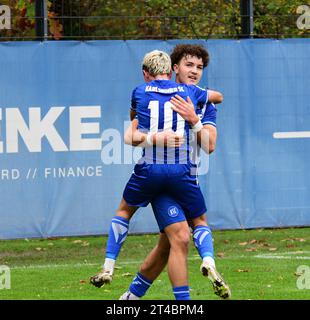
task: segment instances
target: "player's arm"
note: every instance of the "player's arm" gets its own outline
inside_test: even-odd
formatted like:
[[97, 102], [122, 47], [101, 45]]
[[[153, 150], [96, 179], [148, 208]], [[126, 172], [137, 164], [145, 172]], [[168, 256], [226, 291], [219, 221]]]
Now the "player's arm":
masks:
[[208, 103], [205, 107], [202, 116], [201, 123], [203, 124], [203, 128], [200, 134], [198, 131], [197, 136], [198, 143], [205, 152], [210, 154], [215, 150], [216, 146], [217, 137], [216, 118], [217, 110], [214, 104], [212, 103]]
[[130, 119], [131, 121], [135, 119], [137, 114], [136, 110], [131, 108], [130, 111]]
[[130, 116], [131, 122], [124, 135], [124, 140], [125, 144], [128, 144], [133, 146], [137, 146], [145, 144], [146, 138], [146, 134], [144, 134], [138, 130], [138, 120], [136, 117], [137, 114], [135, 109], [131, 108], [130, 111]]
[[178, 113], [179, 113], [182, 118], [189, 123], [192, 127], [201, 120], [199, 118], [195, 111], [195, 108], [189, 96], [188, 96], [186, 101], [180, 96], [178, 95], [173, 96], [170, 101], [172, 104], [171, 109]]
[[141, 145], [142, 146], [146, 140], [147, 135], [146, 134], [139, 131], [138, 128], [138, 119], [136, 119], [134, 118], [131, 122], [124, 135], [124, 140], [125, 144], [128, 144], [133, 146], [137, 146]]
[[197, 132], [197, 141], [204, 151], [208, 153], [212, 153], [215, 149], [216, 144], [217, 132], [216, 127], [210, 124], [202, 125], [201, 121], [195, 111], [195, 108], [189, 96], [186, 101], [180, 96], [176, 95], [176, 96], [171, 98], [172, 109], [181, 115], [183, 119], [187, 121], [191, 125], [194, 132]]
[[124, 140], [125, 144], [128, 144], [133, 146], [148, 147], [155, 145], [163, 147], [164, 146], [170, 147], [174, 148], [179, 147], [184, 143], [184, 137], [181, 137], [171, 130], [164, 131], [152, 134], [148, 134], [138, 131], [138, 119], [134, 118], [131, 122], [124, 135]]
[[215, 104], [218, 104], [223, 102], [223, 96], [220, 92], [213, 90], [209, 90], [208, 88], [208, 102], [211, 102]]
[[217, 135], [217, 130], [215, 126], [209, 124], [205, 125], [204, 125], [202, 129], [198, 132], [197, 133], [197, 139], [198, 143], [201, 147], [206, 153], [210, 154], [214, 151], [216, 147]]
[[125, 144], [128, 144], [134, 146], [147, 147], [147, 134], [139, 131], [138, 129], [138, 125], [139, 123], [137, 117], [137, 113], [135, 109], [131, 107], [130, 112], [130, 116], [131, 122], [124, 135], [124, 140]]

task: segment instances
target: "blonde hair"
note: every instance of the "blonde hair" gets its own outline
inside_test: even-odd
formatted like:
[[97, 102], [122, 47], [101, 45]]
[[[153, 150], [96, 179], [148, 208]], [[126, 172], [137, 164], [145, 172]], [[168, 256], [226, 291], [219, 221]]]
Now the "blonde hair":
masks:
[[172, 70], [171, 67], [171, 61], [170, 56], [166, 53], [162, 51], [156, 50], [150, 52], [145, 55], [142, 64], [142, 69], [150, 73], [150, 75], [155, 76], [165, 74], [170, 74]]

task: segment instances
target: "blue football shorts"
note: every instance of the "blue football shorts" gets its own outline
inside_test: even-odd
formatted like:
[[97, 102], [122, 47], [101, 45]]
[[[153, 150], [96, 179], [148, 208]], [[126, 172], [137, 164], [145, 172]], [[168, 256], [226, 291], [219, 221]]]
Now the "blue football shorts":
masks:
[[155, 198], [151, 203], [154, 214], [159, 228], [160, 232], [164, 232], [164, 229], [168, 226], [175, 223], [185, 221], [199, 217], [207, 212], [207, 208], [203, 203], [198, 210], [195, 207], [192, 211], [188, 211], [181, 206], [175, 199], [167, 195], [162, 194]]
[[156, 219], [160, 230], [163, 231], [165, 227], [171, 224], [200, 216], [207, 211], [204, 199], [198, 183], [196, 175], [191, 174], [192, 165], [188, 164], [150, 164], [144, 163], [135, 165], [134, 171], [125, 188], [123, 196], [128, 205], [133, 206], [144, 207], [151, 203], [153, 208]]

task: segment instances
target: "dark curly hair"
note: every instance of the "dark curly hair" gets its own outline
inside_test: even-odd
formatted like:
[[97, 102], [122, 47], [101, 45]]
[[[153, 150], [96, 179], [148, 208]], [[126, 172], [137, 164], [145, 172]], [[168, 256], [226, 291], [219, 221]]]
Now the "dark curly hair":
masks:
[[204, 69], [209, 63], [209, 54], [207, 50], [201, 45], [187, 44], [180, 44], [175, 46], [170, 56], [171, 57], [172, 67], [176, 64], [180, 64], [179, 63], [183, 57], [190, 56], [195, 56], [200, 59], [201, 57], [203, 64]]

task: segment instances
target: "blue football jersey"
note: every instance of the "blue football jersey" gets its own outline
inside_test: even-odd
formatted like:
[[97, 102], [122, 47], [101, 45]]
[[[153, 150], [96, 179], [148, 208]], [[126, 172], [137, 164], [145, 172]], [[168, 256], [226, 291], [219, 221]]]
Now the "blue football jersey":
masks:
[[197, 107], [196, 112], [200, 119], [203, 125], [213, 125], [215, 128], [216, 126], [216, 120], [217, 110], [214, 104], [215, 103], [207, 103], [202, 108], [198, 108]]
[[189, 95], [196, 109], [197, 115], [202, 114], [202, 120], [206, 109], [208, 98], [208, 94], [207, 90], [194, 85], [179, 84], [169, 80], [155, 80], [144, 84], [135, 88], [132, 94], [132, 99], [131, 108], [136, 111], [139, 124], [138, 129], [143, 132], [148, 133], [155, 133], [164, 130], [171, 129], [186, 138], [186, 142], [179, 148], [174, 149], [154, 147], [143, 151], [143, 157], [146, 162], [153, 163], [186, 163], [190, 161], [190, 125], [178, 114], [171, 109], [171, 105], [170, 99], [177, 94], [186, 100]]

